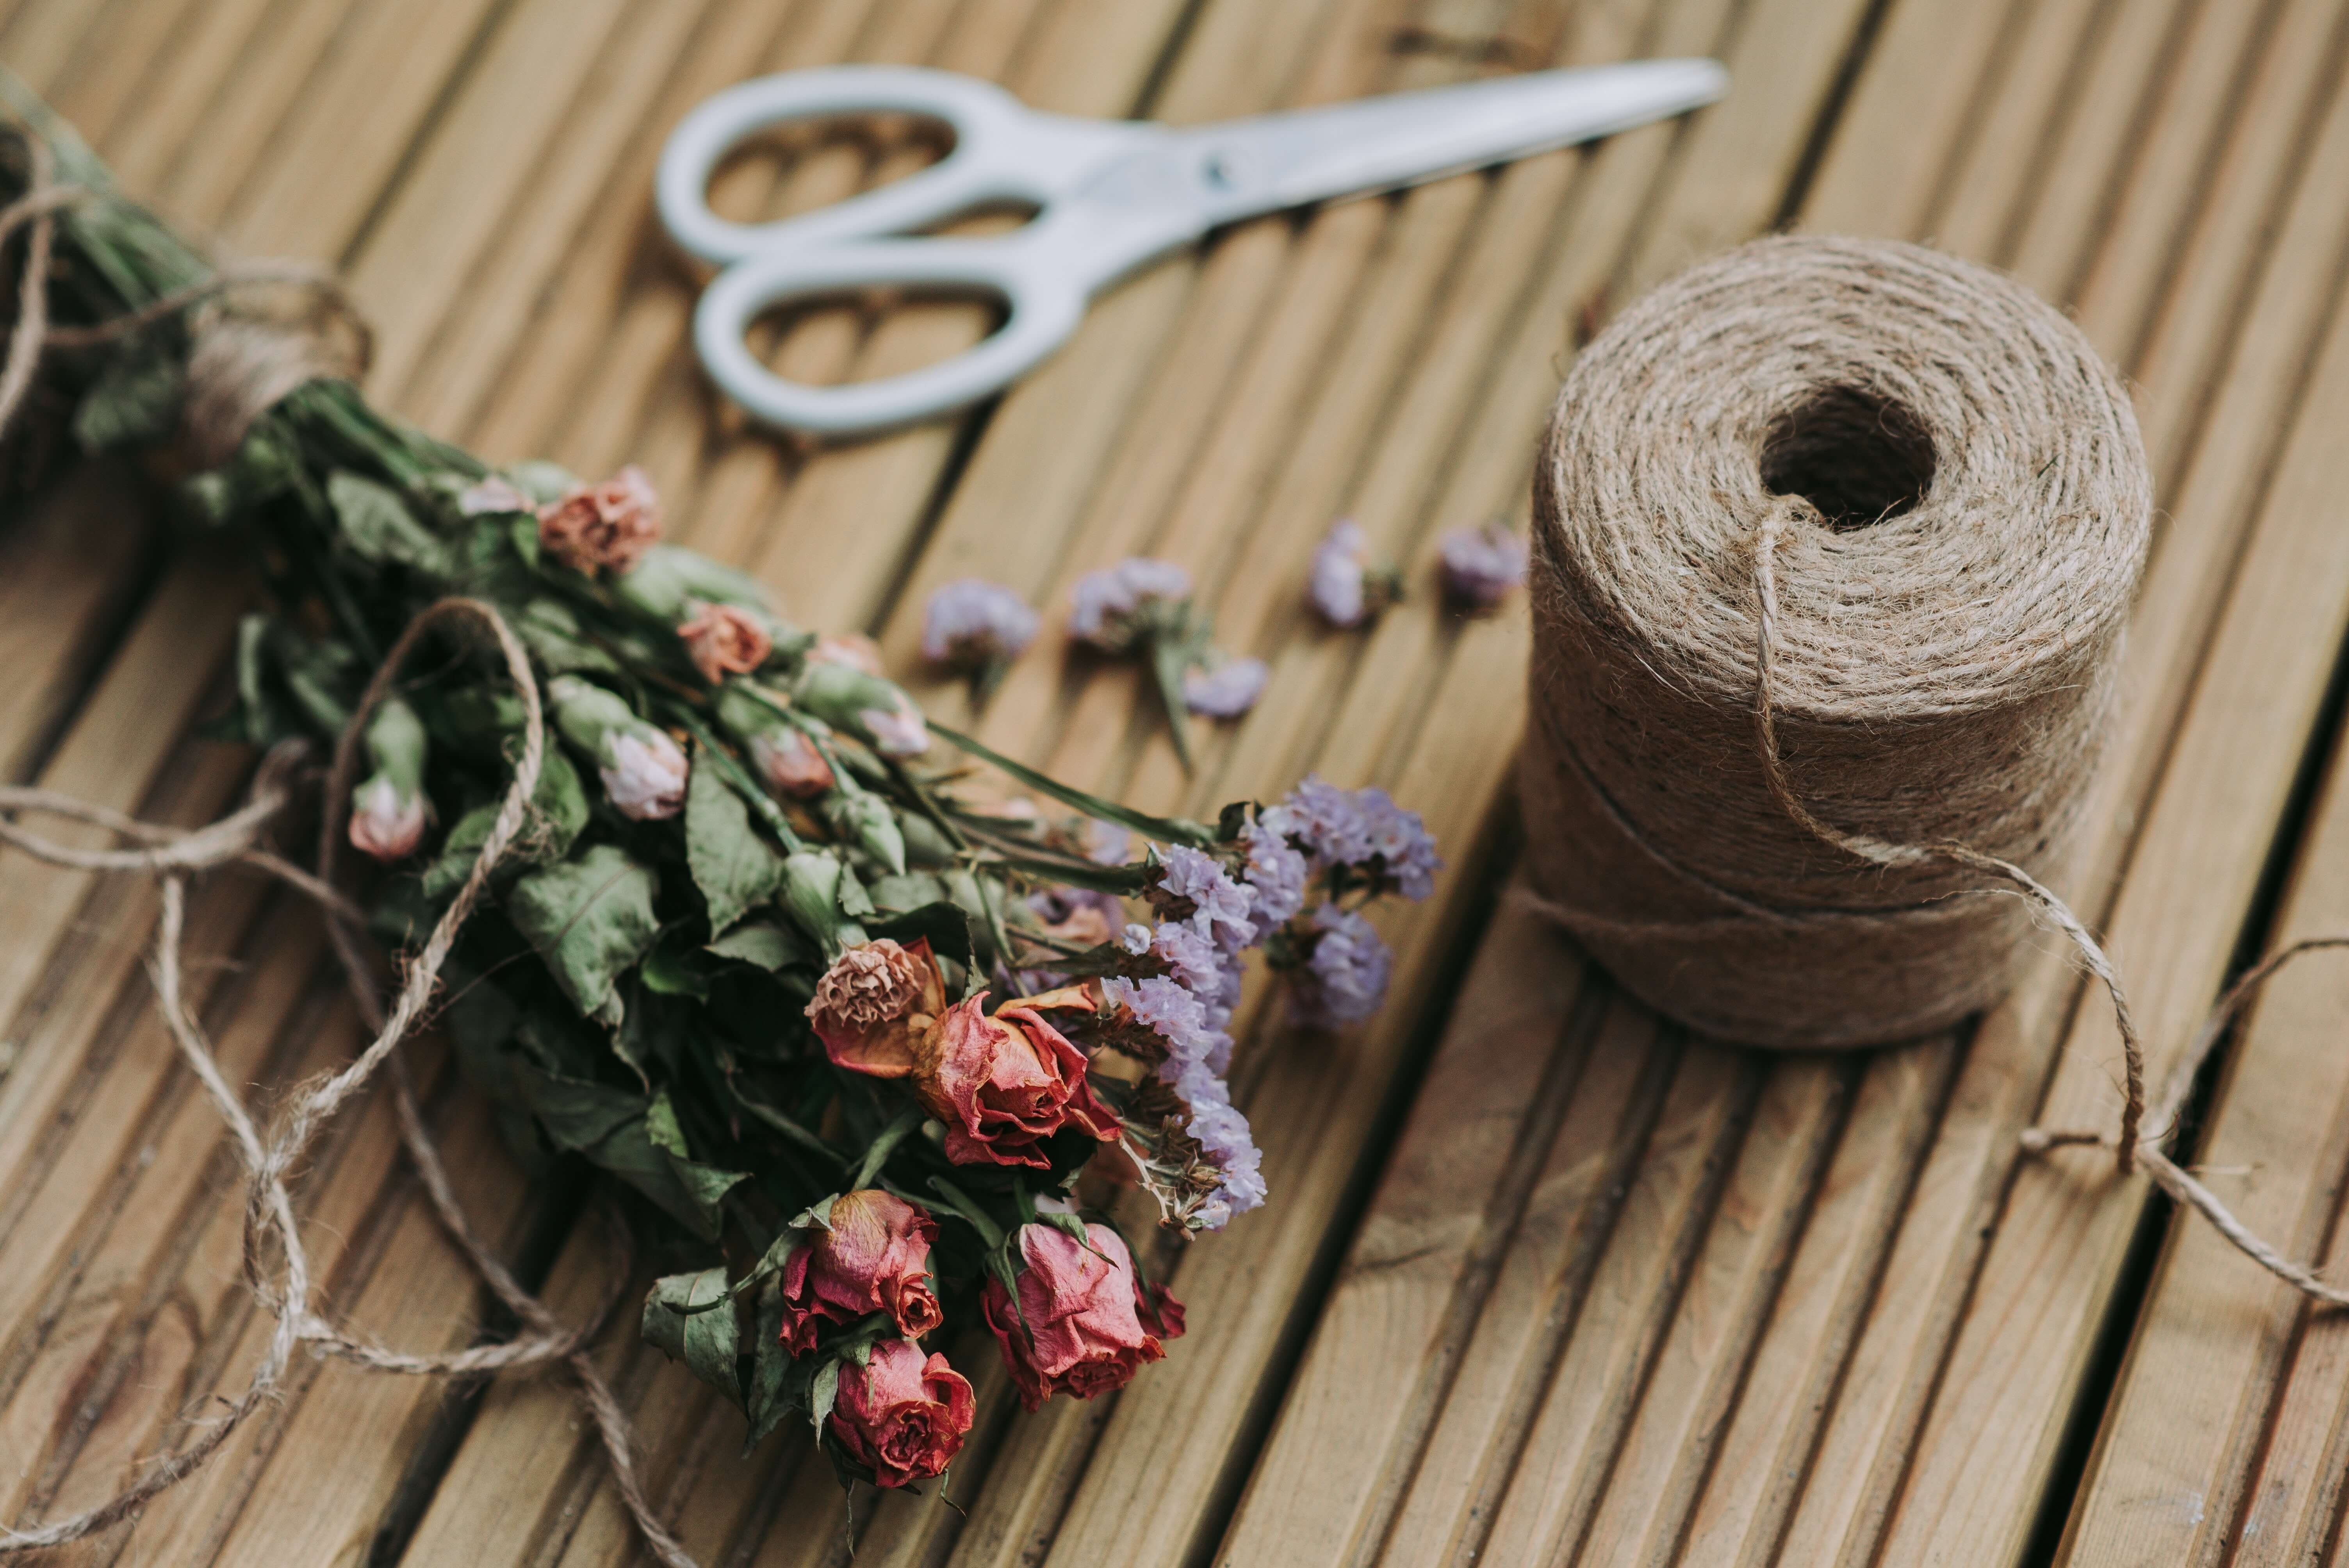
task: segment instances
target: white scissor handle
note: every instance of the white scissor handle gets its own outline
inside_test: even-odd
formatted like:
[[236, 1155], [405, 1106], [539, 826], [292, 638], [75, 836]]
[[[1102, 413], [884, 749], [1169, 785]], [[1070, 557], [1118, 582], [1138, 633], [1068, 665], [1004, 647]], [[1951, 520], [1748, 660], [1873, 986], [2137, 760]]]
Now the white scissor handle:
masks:
[[[1040, 176], [1056, 170], [1056, 161], [1034, 156], [1041, 119], [993, 83], [955, 74], [913, 67], [867, 66], [788, 72], [755, 79], [714, 95], [681, 120], [665, 146], [656, 180], [657, 206], [667, 231], [684, 250], [718, 266], [768, 251], [902, 232], [993, 202], [1042, 203], [1054, 192], [1040, 185]], [[802, 216], [759, 224], [740, 224], [717, 216], [707, 203], [708, 183], [718, 163], [743, 139], [771, 126], [795, 120], [878, 111], [910, 113], [945, 120], [957, 142], [950, 154], [927, 170]]]
[[[1041, 361], [1070, 336], [1082, 318], [1088, 292], [1075, 273], [1043, 263], [1036, 249], [1003, 239], [882, 238], [759, 253], [721, 272], [702, 294], [694, 316], [695, 346], [713, 379], [726, 395], [762, 421], [820, 434], [843, 434], [901, 425], [947, 411], [991, 395]], [[760, 314], [781, 301], [883, 285], [926, 285], [957, 293], [998, 295], [1009, 305], [1009, 318], [996, 333], [968, 351], [918, 370], [865, 382], [827, 387], [795, 383], [774, 374], [746, 346], [745, 331]]]

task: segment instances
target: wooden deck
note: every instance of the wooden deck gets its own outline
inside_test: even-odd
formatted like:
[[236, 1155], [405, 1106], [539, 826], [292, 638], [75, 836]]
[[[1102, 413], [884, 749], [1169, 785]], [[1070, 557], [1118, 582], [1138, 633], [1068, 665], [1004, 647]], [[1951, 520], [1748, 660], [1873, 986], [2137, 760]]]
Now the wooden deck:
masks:
[[[1299, 607], [1304, 559], [1341, 511], [1423, 574], [1441, 528], [1524, 510], [1527, 457], [1565, 362], [1607, 310], [1695, 257], [1774, 226], [1922, 238], [2009, 268], [2068, 307], [2137, 387], [2164, 511], [2133, 639], [2123, 731], [2067, 892], [2109, 934], [2162, 1070], [2232, 971], [2297, 933], [2349, 929], [2349, 782], [2335, 767], [2349, 624], [2349, 4], [2329, 0], [0, 0], [0, 53], [171, 217], [236, 251], [339, 263], [381, 332], [373, 396], [489, 455], [649, 468], [692, 543], [757, 570], [802, 621], [874, 633], [908, 673], [928, 587], [977, 570], [1059, 606], [1076, 573], [1142, 549], [1195, 568], [1227, 645], [1272, 661], [1268, 699], [1185, 777], [1123, 673], [1084, 676], [1040, 646], [976, 722], [989, 742], [1157, 810], [1277, 790], [1306, 769], [1384, 785], [1427, 814], [1454, 862], [1433, 900], [1394, 919], [1399, 1001], [1373, 1031], [1330, 1045], [1251, 1036], [1241, 1089], [1267, 1145], [1274, 1204], [1179, 1258], [1193, 1332], [1121, 1398], [1019, 1416], [987, 1346], [962, 1347], [985, 1408], [955, 1482], [968, 1519], [922, 1499], [859, 1500], [858, 1564], [1174, 1564], [2285, 1565], [2349, 1561], [2349, 1320], [2320, 1315], [2089, 1150], [2019, 1158], [2021, 1127], [2103, 1124], [2117, 1107], [2114, 1029], [2051, 943], [2007, 1005], [1955, 1037], [1837, 1058], [1753, 1056], [1662, 1027], [1507, 902], [1524, 614], [1464, 623], [1421, 596], [1360, 637], [1319, 632]], [[1733, 97], [1693, 119], [1378, 201], [1245, 225], [1104, 299], [1067, 352], [984, 417], [827, 450], [785, 445], [715, 409], [684, 343], [693, 290], [648, 222], [650, 165], [667, 126], [702, 95], [756, 71], [847, 60], [922, 62], [999, 78], [1041, 108], [1192, 121], [1470, 77], [1508, 61], [1593, 62], [1683, 52], [1725, 58]], [[99, 1497], [250, 1364], [264, 1332], [235, 1276], [232, 1162], [147, 997], [148, 891], [7, 860], [0, 911], [0, 1520], [58, 1514]], [[141, 1520], [57, 1562], [179, 1564], [618, 1564], [640, 1554], [565, 1388], [547, 1380], [459, 1390], [304, 1360], [284, 1401]], [[234, 618], [253, 592], [229, 558], [154, 530], [121, 478], [90, 473], [0, 531], [0, 759], [8, 775], [191, 823], [232, 799], [246, 760], [189, 732], [218, 703]], [[2316, 958], [2280, 980], [2210, 1076], [2193, 1137], [2205, 1177], [2261, 1232], [2321, 1259], [2349, 1195], [2349, 965]], [[600, 1353], [641, 1426], [656, 1493], [703, 1562], [778, 1568], [847, 1561], [839, 1493], [795, 1436], [741, 1456], [735, 1417], [617, 1325]], [[495, 1327], [401, 1166], [387, 1105], [322, 1141], [302, 1192], [333, 1306], [390, 1344], [457, 1346]], [[202, 1006], [233, 1078], [281, 1084], [340, 1058], [354, 1039], [307, 913], [250, 880], [214, 878], [197, 901]], [[572, 1194], [524, 1184], [436, 1045], [415, 1054], [463, 1199], [563, 1312], [585, 1311], [610, 1262]], [[970, 340], [974, 313], [941, 306], [802, 321], [776, 351], [807, 377], [907, 366]], [[883, 177], [897, 154], [836, 147], [737, 196], [782, 211]]]

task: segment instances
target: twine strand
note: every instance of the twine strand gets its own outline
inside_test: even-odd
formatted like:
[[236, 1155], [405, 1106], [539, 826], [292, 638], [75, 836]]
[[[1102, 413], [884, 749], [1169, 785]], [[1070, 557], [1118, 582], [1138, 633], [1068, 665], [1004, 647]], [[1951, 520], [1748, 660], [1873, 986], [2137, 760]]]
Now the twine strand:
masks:
[[[634, 1265], [623, 1261], [588, 1319], [566, 1326], [518, 1282], [469, 1222], [421, 1113], [404, 1057], [396, 1052], [428, 1016], [444, 964], [495, 870], [526, 823], [547, 744], [542, 699], [525, 652], [497, 610], [480, 600], [448, 599], [419, 614], [386, 657], [338, 741], [327, 786], [316, 874], [304, 872], [262, 847], [260, 837], [288, 803], [298, 748], [282, 745], [264, 758], [244, 806], [204, 828], [180, 830], [40, 789], [0, 788], [0, 811], [43, 813], [104, 828], [138, 848], [98, 851], [61, 843], [0, 817], [0, 840], [49, 863], [78, 871], [145, 872], [159, 882], [160, 912], [149, 969], [167, 1031], [228, 1130], [247, 1181], [241, 1266], [249, 1287], [275, 1324], [243, 1391], [218, 1416], [194, 1422], [199, 1435], [112, 1497], [73, 1516], [31, 1528], [0, 1529], [0, 1553], [57, 1547], [114, 1527], [201, 1467], [257, 1408], [275, 1397], [297, 1346], [384, 1373], [461, 1377], [561, 1363], [576, 1383], [625, 1503], [652, 1553], [670, 1568], [695, 1568], [694, 1560], [652, 1507], [636, 1464], [634, 1428], [585, 1346], [616, 1305]], [[472, 623], [487, 632], [523, 706], [523, 744], [502, 806], [464, 882], [405, 970], [389, 1007], [383, 1006], [360, 933], [361, 913], [335, 885], [338, 849], [364, 726], [423, 636], [456, 623]], [[399, 1133], [438, 1219], [477, 1274], [524, 1330], [505, 1342], [424, 1355], [385, 1347], [330, 1324], [312, 1308], [312, 1268], [291, 1198], [288, 1175], [320, 1132], [388, 1065]], [[253, 867], [320, 903], [353, 998], [373, 1038], [351, 1063], [297, 1094], [267, 1137], [225, 1078], [182, 993], [187, 880], [198, 872], [237, 862]]]

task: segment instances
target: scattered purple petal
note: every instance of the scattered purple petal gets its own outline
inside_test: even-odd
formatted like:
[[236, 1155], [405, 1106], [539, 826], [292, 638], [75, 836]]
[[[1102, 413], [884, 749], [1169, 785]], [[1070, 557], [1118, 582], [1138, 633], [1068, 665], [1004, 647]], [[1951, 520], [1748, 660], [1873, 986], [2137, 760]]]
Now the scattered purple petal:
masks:
[[1361, 624], [1368, 612], [1364, 583], [1368, 542], [1362, 528], [1351, 519], [1340, 519], [1333, 524], [1314, 555], [1309, 573], [1307, 596], [1313, 606], [1333, 627], [1349, 628]]
[[1131, 858], [1133, 833], [1121, 825], [1088, 818], [1082, 830], [1081, 851], [1088, 860], [1102, 865], [1122, 865]]
[[1173, 562], [1135, 556], [1081, 579], [1074, 591], [1070, 629], [1074, 636], [1113, 652], [1124, 649], [1133, 636], [1132, 619], [1147, 603], [1187, 599], [1193, 589], [1189, 572]]
[[1526, 543], [1498, 519], [1479, 528], [1459, 527], [1445, 532], [1439, 544], [1443, 579], [1447, 592], [1456, 603], [1474, 610], [1489, 610], [1500, 604], [1526, 578], [1528, 556]]
[[1208, 671], [1193, 670], [1185, 676], [1184, 688], [1185, 704], [1192, 712], [1214, 718], [1237, 717], [1251, 709], [1261, 695], [1269, 675], [1266, 664], [1257, 658], [1231, 659]]
[[975, 666], [1014, 659], [1032, 643], [1040, 625], [1037, 613], [1011, 589], [981, 579], [967, 578], [945, 584], [934, 592], [926, 605], [923, 655], [933, 662]]

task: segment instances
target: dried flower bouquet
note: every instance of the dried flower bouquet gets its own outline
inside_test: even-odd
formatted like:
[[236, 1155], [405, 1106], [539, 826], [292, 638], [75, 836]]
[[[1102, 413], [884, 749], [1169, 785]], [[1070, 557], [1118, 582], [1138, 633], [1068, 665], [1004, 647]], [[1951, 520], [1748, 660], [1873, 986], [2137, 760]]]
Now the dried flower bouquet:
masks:
[[[524, 826], [443, 968], [441, 1016], [527, 1170], [573, 1161], [607, 1173], [661, 1255], [690, 1259], [645, 1302], [642, 1333], [743, 1408], [753, 1441], [791, 1417], [810, 1421], [842, 1475], [893, 1488], [943, 1473], [973, 1419], [971, 1386], [933, 1346], [983, 1323], [1026, 1405], [1120, 1387], [1184, 1330], [1183, 1312], [1078, 1181], [1089, 1169], [1146, 1189], [1171, 1229], [1207, 1232], [1266, 1201], [1257, 1146], [1226, 1085], [1244, 954], [1260, 948], [1306, 1026], [1350, 1025], [1380, 1005], [1389, 955], [1361, 908], [1380, 896], [1425, 897], [1438, 861], [1418, 819], [1383, 796], [1308, 780], [1278, 804], [1235, 803], [1211, 823], [1143, 814], [1059, 784], [926, 719], [861, 640], [816, 637], [782, 619], [758, 582], [664, 540], [658, 497], [636, 469], [591, 484], [541, 463], [497, 469], [374, 411], [349, 381], [305, 373], [271, 387], [267, 349], [340, 325], [276, 316], [112, 187], [88, 150], [20, 98], [21, 129], [0, 152], [0, 188], [16, 232], [61, 186], [19, 297], [11, 338], [47, 334], [36, 379], [0, 392], [9, 471], [20, 480], [74, 450], [132, 452], [170, 480], [180, 511], [248, 541], [274, 606], [240, 627], [234, 705], [218, 733], [258, 747], [354, 735], [363, 757], [343, 832], [376, 866], [360, 894], [374, 932], [395, 952], [420, 942], [473, 871], [518, 760], [526, 706], [506, 666], [441, 634], [372, 707], [360, 696], [419, 614], [453, 596], [486, 604], [520, 642], [551, 734]], [[1106, 647], [1169, 642], [1163, 592], [1087, 593], [1074, 633]], [[966, 795], [934, 736], [1055, 805], [1022, 813]], [[962, 646], [1018, 615], [989, 602], [936, 633], [940, 655]], [[1033, 636], [1032, 618], [985, 643], [991, 658]], [[251, 401], [222, 442], [220, 403]]]

